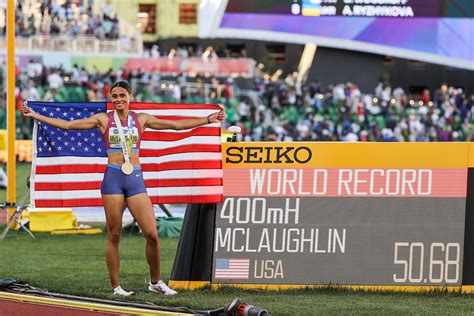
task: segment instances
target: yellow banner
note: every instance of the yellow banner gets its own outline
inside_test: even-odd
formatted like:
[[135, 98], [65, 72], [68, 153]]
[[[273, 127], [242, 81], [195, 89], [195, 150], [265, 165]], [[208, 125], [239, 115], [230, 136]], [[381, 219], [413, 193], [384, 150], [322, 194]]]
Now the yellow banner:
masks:
[[[290, 167], [307, 168], [324, 167], [329, 168], [334, 167], [361, 168], [368, 167], [375, 168], [379, 167], [402, 168], [453, 168], [474, 167], [474, 143], [462, 143], [458, 142], [444, 143], [371, 143], [315, 142], [308, 143], [302, 142], [283, 143], [279, 142], [229, 143], [224, 143], [226, 139], [222, 139], [223, 168], [246, 168], [250, 167], [269, 168], [285, 168]], [[15, 140], [15, 152], [19, 161], [32, 162], [32, 140]], [[6, 162], [6, 153], [1, 147], [2, 142], [0, 136], [0, 162]], [[229, 136], [224, 134], [223, 138]]]
[[[17, 157], [18, 161], [23, 162], [32, 162], [32, 141], [30, 140], [15, 140], [15, 154]], [[6, 163], [7, 157], [6, 150], [4, 150], [0, 149], [0, 162]]]
[[284, 143], [278, 142], [256, 143], [223, 143], [223, 168], [348, 168], [465, 168], [474, 166], [474, 144], [455, 142], [447, 143], [362, 143], [326, 142], [298, 142]]
[[468, 166], [470, 167], [474, 167], [474, 143], [469, 143], [469, 153]]
[[0, 150], [1, 150], [5, 151], [7, 148], [7, 131], [2, 129], [0, 129]]

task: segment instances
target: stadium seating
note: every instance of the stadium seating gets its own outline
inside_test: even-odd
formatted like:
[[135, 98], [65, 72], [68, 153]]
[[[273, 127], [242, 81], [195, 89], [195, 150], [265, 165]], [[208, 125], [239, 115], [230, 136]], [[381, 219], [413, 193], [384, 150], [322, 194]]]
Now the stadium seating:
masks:
[[[474, 109], [474, 95], [468, 95], [461, 89], [444, 85], [436, 91], [425, 90], [422, 94], [410, 94], [399, 87], [393, 88], [387, 83], [380, 83], [371, 91], [360, 91], [356, 83], [341, 83], [325, 86], [318, 82], [299, 82], [294, 73], [284, 78], [273, 79], [267, 74], [257, 75], [253, 78], [212, 77], [199, 76], [192, 78], [181, 75], [163, 75], [144, 71], [128, 72], [123, 69], [90, 72], [76, 65], [72, 69], [52, 68], [39, 64], [43, 71], [39, 73], [20, 70], [17, 76], [17, 105], [21, 105], [24, 100], [35, 100], [63, 102], [107, 101], [110, 84], [118, 78], [128, 79], [131, 83], [136, 101], [162, 103], [220, 103], [226, 108], [227, 120], [225, 127], [238, 124], [242, 129], [242, 139], [248, 141], [455, 141], [471, 141], [473, 137]], [[32, 131], [32, 122], [17, 112], [17, 139], [30, 139]], [[0, 128], [6, 128], [5, 111], [0, 111]], [[88, 80], [78, 79], [83, 71]], [[5, 86], [2, 78], [0, 86]]]

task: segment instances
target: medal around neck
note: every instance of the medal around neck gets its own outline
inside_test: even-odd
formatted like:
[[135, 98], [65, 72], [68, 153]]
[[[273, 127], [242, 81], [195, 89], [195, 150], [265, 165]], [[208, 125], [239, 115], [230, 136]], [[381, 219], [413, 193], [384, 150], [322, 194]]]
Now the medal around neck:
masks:
[[[127, 131], [127, 139], [124, 134], [122, 125], [118, 116], [117, 111], [114, 111], [114, 119], [118, 129], [121, 142], [121, 146], [125, 161], [122, 165], [121, 169], [124, 174], [128, 175], [132, 174], [134, 168], [130, 161], [131, 148], [132, 146], [130, 131], [133, 126], [132, 118], [131, 118], [130, 112], [128, 116], [129, 128]], [[130, 149], [130, 152], [127, 150]], [[128, 143], [127, 141], [128, 138]]]
[[128, 175], [132, 174], [133, 170], [134, 170], [134, 166], [129, 162], [126, 162], [122, 164], [121, 169], [124, 174]]

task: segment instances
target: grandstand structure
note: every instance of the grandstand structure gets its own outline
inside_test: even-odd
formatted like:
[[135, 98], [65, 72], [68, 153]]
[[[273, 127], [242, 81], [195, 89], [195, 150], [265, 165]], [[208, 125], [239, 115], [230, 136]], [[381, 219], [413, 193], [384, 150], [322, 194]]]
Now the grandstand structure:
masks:
[[[109, 53], [142, 54], [142, 44], [141, 33], [125, 21], [119, 20], [113, 11], [104, 11], [105, 5], [89, 6], [80, 2], [70, 1], [54, 1], [48, 2], [32, 0], [16, 1], [15, 17], [16, 23], [16, 33], [15, 48], [21, 54], [29, 53], [46, 54], [53, 52], [66, 52], [72, 54], [98, 54]], [[0, 12], [0, 26], [3, 36], [5, 33], [5, 6]], [[5, 40], [1, 39], [0, 48], [5, 49]]]
[[[160, 102], [223, 103], [228, 113], [228, 123], [241, 125], [245, 140], [338, 140], [393, 141], [472, 140], [474, 48], [469, 32], [474, 20], [471, 0], [440, 1], [437, 10], [429, 10], [412, 0], [410, 6], [387, 9], [366, 6], [360, 7], [343, 5], [343, 1], [332, 1], [333, 5], [309, 6], [308, 1], [268, 1], [257, 5], [255, 1], [211, 0], [142, 0], [52, 1], [45, 5], [43, 1], [25, 0], [16, 2], [17, 35], [15, 44], [17, 59], [17, 105], [25, 100], [70, 101], [98, 101], [107, 99], [110, 83], [119, 78], [131, 81], [139, 101]], [[17, 115], [17, 139], [31, 138], [31, 122]], [[407, 27], [393, 29], [390, 23], [402, 15]], [[0, 37], [0, 54], [5, 55], [5, 37]], [[0, 9], [0, 29], [5, 30], [4, 12]], [[4, 112], [0, 112], [0, 129], [5, 127]], [[423, 30], [434, 31], [424, 43]], [[385, 41], [385, 37], [396, 38], [396, 41]], [[0, 71], [5, 73], [3, 62]]]

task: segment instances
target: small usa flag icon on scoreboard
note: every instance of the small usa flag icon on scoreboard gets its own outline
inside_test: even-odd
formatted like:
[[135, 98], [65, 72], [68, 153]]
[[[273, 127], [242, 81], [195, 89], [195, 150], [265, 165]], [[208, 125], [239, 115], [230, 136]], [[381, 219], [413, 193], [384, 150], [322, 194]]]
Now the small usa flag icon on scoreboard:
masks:
[[250, 259], [238, 259], [233, 258], [233, 259], [216, 259], [215, 276], [216, 279], [249, 279], [249, 273]]

